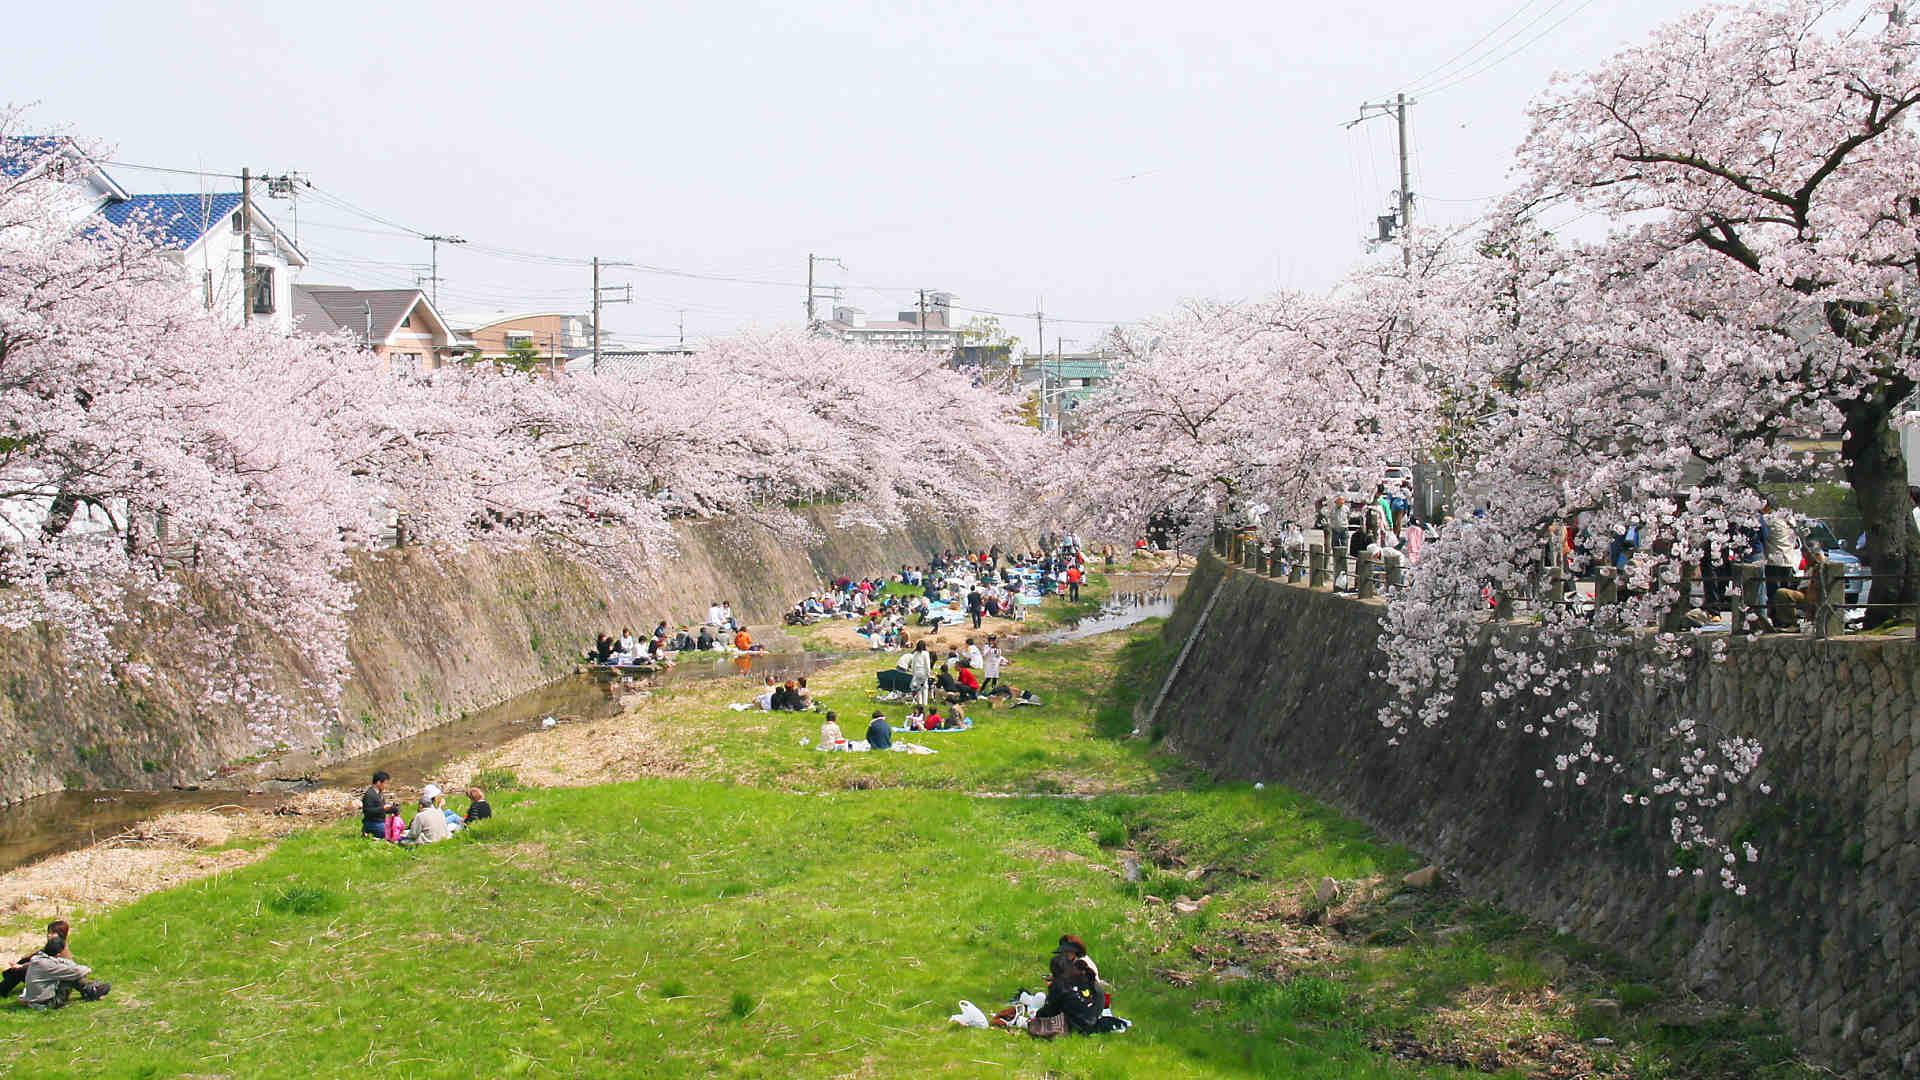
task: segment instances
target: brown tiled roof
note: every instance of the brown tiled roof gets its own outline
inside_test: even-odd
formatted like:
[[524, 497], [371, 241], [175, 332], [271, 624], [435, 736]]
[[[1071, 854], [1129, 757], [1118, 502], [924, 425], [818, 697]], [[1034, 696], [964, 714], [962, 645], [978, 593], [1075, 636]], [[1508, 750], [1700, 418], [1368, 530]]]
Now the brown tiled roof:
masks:
[[363, 290], [342, 286], [296, 284], [293, 288], [293, 323], [297, 333], [332, 334], [344, 329], [373, 343], [383, 342], [398, 328], [400, 321], [424, 298], [420, 289]]

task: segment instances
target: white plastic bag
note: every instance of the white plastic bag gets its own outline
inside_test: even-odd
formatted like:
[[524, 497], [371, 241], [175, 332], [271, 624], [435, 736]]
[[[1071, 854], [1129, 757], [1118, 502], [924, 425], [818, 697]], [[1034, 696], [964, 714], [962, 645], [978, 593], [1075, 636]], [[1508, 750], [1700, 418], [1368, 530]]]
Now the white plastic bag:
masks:
[[959, 1003], [960, 1012], [950, 1017], [950, 1021], [968, 1027], [984, 1029], [989, 1026], [988, 1020], [985, 1014], [971, 1002], [962, 999]]

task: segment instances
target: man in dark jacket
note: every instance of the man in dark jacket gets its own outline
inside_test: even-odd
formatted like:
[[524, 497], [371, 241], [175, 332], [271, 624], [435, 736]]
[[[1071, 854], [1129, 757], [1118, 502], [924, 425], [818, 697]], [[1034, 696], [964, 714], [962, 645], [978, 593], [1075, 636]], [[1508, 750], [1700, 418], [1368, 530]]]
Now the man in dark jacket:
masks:
[[363, 793], [362, 800], [363, 834], [378, 839], [385, 840], [385, 830], [386, 808], [389, 801], [384, 792], [390, 777], [386, 771], [380, 770], [373, 773], [371, 786]]

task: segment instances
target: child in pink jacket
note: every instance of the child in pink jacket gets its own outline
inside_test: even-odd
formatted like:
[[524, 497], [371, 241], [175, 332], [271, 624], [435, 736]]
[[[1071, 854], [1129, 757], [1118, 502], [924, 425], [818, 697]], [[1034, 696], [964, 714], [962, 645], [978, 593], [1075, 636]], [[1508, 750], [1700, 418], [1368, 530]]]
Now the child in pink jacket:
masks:
[[384, 830], [384, 839], [389, 842], [398, 843], [405, 834], [406, 822], [402, 819], [398, 806], [390, 804], [386, 807], [386, 816]]

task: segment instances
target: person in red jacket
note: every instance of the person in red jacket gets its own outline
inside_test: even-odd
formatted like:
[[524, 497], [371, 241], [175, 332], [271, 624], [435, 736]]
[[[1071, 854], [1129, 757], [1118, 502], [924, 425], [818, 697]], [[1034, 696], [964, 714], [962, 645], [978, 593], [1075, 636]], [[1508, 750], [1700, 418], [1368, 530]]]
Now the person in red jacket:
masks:
[[968, 661], [962, 660], [959, 665], [957, 678], [962, 698], [968, 700], [973, 700], [978, 698], [981, 685], [980, 679]]
[[1079, 598], [1079, 588], [1085, 573], [1079, 565], [1072, 565], [1065, 572], [1065, 579], [1068, 585], [1070, 601], [1077, 602]]

